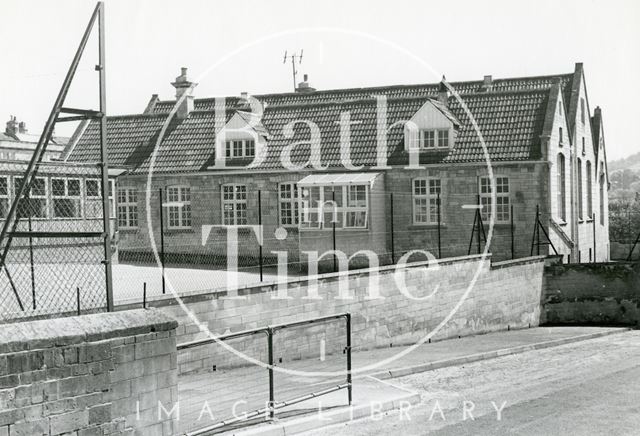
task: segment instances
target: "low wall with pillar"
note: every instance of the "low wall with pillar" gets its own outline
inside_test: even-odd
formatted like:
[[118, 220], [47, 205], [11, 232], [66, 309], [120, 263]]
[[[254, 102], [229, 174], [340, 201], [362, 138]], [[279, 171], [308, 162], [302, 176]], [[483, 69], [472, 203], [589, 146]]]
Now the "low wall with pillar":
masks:
[[119, 435], [123, 434], [171, 436], [175, 433], [174, 419], [163, 414], [158, 420], [158, 401], [169, 411], [178, 397], [177, 384], [176, 321], [160, 311], [152, 309], [90, 315], [1, 325], [0, 330], [0, 436], [41, 435]]

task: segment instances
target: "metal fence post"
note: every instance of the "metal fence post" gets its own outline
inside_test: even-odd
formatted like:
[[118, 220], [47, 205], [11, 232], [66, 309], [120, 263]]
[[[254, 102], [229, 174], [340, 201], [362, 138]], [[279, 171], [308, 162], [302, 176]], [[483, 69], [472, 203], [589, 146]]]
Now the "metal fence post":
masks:
[[147, 284], [145, 281], [143, 284], [143, 308], [146, 309], [147, 305]]
[[[28, 229], [30, 234], [29, 239], [30, 266], [31, 277], [32, 295], [32, 304], [34, 311], [37, 308], [36, 299], [35, 276], [34, 263], [33, 242], [33, 238], [31, 236], [32, 228], [31, 211], [29, 211], [28, 218]], [[27, 200], [29, 197], [27, 194]]]
[[390, 219], [391, 241], [391, 264], [395, 264], [395, 255], [394, 234], [394, 210], [393, 197], [393, 193], [390, 193]]
[[332, 219], [332, 237], [333, 257], [333, 272], [337, 272], [337, 264], [336, 241], [336, 215], [335, 190], [332, 190], [332, 204], [333, 208]]
[[593, 237], [593, 263], [596, 263], [596, 216], [595, 212], [592, 212], [592, 217]]
[[538, 229], [537, 232], [537, 237], [536, 241], [537, 247], [537, 254], [539, 257], [540, 253], [540, 233], [539, 228], [540, 224], [539, 213], [539, 205], [536, 205], [536, 222], [535, 224]]
[[352, 376], [351, 369], [352, 371], [351, 337], [351, 314], [347, 312], [346, 317], [346, 332], [347, 350], [346, 348], [347, 356], [347, 364], [348, 402], [350, 406], [352, 403]]
[[162, 293], [164, 294], [166, 293], [165, 274], [165, 258], [164, 235], [163, 200], [163, 189], [159, 187], [159, 211], [160, 233], [160, 259], [161, 263], [162, 285]]
[[441, 249], [441, 212], [440, 195], [440, 191], [438, 188], [437, 197], [437, 227], [438, 249], [438, 259], [442, 258]]
[[81, 288], [77, 287], [77, 296], [76, 294], [77, 300], [77, 315], [80, 316], [81, 314], [81, 308], [80, 293], [80, 289]]
[[262, 226], [262, 219], [261, 196], [261, 190], [258, 190], [258, 223], [260, 231], [260, 237], [261, 241], [259, 241], [259, 267], [260, 281], [263, 282], [263, 248], [264, 238]]
[[510, 208], [510, 221], [511, 251], [511, 259], [515, 259], [514, 235], [514, 222], [513, 209], [513, 205], [511, 205]]
[[274, 408], [275, 404], [274, 381], [274, 372], [273, 368], [274, 364], [273, 345], [273, 336], [274, 332], [272, 328], [268, 327], [266, 333], [267, 331], [268, 351], [268, 358], [269, 390], [269, 415], [270, 419], [273, 419], [275, 415], [275, 410]]

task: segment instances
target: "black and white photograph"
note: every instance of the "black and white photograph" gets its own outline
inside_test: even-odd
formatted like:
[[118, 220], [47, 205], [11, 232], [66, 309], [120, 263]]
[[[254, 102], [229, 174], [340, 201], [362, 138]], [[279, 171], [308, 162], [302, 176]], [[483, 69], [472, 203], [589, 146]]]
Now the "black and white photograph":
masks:
[[484, 1], [246, 0], [0, 0], [0, 436], [170, 436], [585, 435], [640, 435], [640, 142], [633, 131], [640, 117], [640, 13], [640, 3], [633, 0]]

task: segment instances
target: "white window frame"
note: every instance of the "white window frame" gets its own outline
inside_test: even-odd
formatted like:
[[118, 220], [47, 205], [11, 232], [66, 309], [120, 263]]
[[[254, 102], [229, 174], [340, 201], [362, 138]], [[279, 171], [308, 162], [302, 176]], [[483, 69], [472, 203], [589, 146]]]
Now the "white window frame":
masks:
[[[296, 182], [283, 182], [278, 184], [278, 199], [279, 221], [279, 225], [286, 227], [298, 227], [300, 215], [299, 210], [299, 191]], [[290, 216], [286, 217], [285, 214], [285, 209], [290, 210]], [[287, 197], [287, 191], [283, 191], [283, 187], [288, 187], [289, 196]]]
[[167, 226], [168, 229], [190, 229], [192, 225], [191, 194], [190, 186], [180, 185], [174, 185], [166, 187], [166, 194]]
[[[127, 229], [137, 229], [139, 224], [138, 217], [137, 190], [133, 187], [123, 186], [125, 187], [118, 187], [117, 192], [117, 205], [116, 207], [118, 228]], [[124, 211], [124, 225], [121, 219], [121, 211]], [[121, 201], [121, 193], [124, 193], [124, 201]], [[132, 195], [129, 194], [133, 194], [133, 201], [132, 199]]]
[[[343, 205], [342, 210], [343, 214], [343, 228], [348, 229], [364, 229], [368, 228], [368, 218], [369, 196], [369, 187], [366, 185], [348, 185], [343, 188]], [[355, 192], [357, 195], [360, 192], [360, 188], [364, 188], [364, 205], [356, 204], [352, 204], [353, 200], [352, 194]], [[351, 223], [350, 216], [359, 216], [353, 214], [364, 214], [364, 220], [363, 224], [359, 225]], [[356, 196], [356, 202], [360, 201]], [[340, 209], [338, 209], [338, 213], [340, 213]]]
[[[450, 148], [450, 134], [449, 129], [421, 129], [418, 133], [418, 148], [422, 150], [445, 149]], [[446, 134], [446, 144], [441, 146], [441, 136]]]
[[[83, 216], [82, 199], [82, 182], [80, 178], [55, 177], [51, 177], [51, 211], [53, 219], [59, 219], [80, 218]], [[78, 212], [74, 215], [58, 215], [56, 212], [56, 206], [57, 200], [64, 200], [75, 203]], [[78, 195], [71, 195], [69, 192], [69, 185], [72, 180], [78, 183]], [[62, 194], [54, 192], [54, 183], [59, 181], [62, 181], [64, 189]]]
[[[10, 181], [9, 176], [0, 176], [0, 179], [4, 180], [6, 185], [6, 192], [4, 193], [0, 192], [0, 220], [4, 220], [8, 214], [11, 203], [10, 198], [11, 200]], [[2, 202], [6, 202], [4, 207], [2, 206]]]
[[[508, 176], [499, 175], [495, 175], [496, 201], [495, 223], [510, 223], [510, 208], [511, 204], [510, 195], [510, 181]], [[491, 179], [487, 176], [483, 176], [479, 178], [479, 188], [481, 212], [481, 216], [484, 222], [489, 222], [492, 211], [492, 188]]]
[[[256, 141], [253, 139], [230, 139], [225, 141], [225, 158], [228, 159], [251, 158], [255, 158], [256, 146]], [[248, 151], [250, 149], [254, 152], [249, 155]], [[236, 147], [239, 143], [239, 147], [237, 150]], [[248, 147], [249, 144], [252, 144], [252, 147]]]
[[[442, 181], [438, 178], [431, 178], [421, 177], [412, 180], [412, 194], [413, 216], [413, 224], [418, 225], [437, 224], [438, 220], [437, 204], [439, 192], [442, 197]], [[424, 203], [425, 213], [419, 213], [422, 206], [417, 203]], [[421, 192], [417, 193], [418, 184], [422, 185], [419, 188]]]
[[[44, 211], [44, 216], [33, 216], [32, 219], [45, 219], [49, 218], [50, 213], [49, 208], [49, 180], [45, 177], [35, 177], [34, 180], [42, 180], [44, 183], [44, 194], [38, 195], [33, 195], [33, 182], [29, 191], [29, 199], [35, 199], [44, 200], [44, 206], [42, 210]], [[16, 181], [24, 178], [20, 176], [13, 176], [13, 188], [14, 195], [18, 190]], [[18, 211], [20, 209], [18, 206]]]
[[423, 129], [419, 131], [419, 138], [418, 149], [432, 149], [436, 148], [437, 142], [437, 134], [435, 129]]
[[[230, 184], [223, 184], [221, 187], [221, 207], [222, 221], [223, 225], [229, 226], [248, 225], [247, 212], [247, 184], [242, 184], [232, 183]], [[230, 206], [232, 212], [231, 216], [227, 216], [227, 207]], [[230, 193], [231, 198], [227, 197]], [[240, 216], [237, 214], [240, 210]]]
[[[102, 207], [101, 184], [101, 180], [96, 178], [86, 178], [84, 181], [84, 197], [85, 201], [84, 210], [84, 216], [89, 219], [102, 218]], [[97, 186], [98, 191], [98, 195], [89, 195], [89, 191], [88, 186], [89, 182], [95, 182]]]
[[[449, 148], [450, 146], [450, 136], [449, 129], [438, 129], [437, 132], [437, 148]], [[441, 142], [445, 142], [444, 146]]]
[[[370, 188], [368, 184], [349, 184], [347, 185], [318, 185], [302, 187], [299, 188], [299, 200], [300, 204], [299, 209], [300, 213], [299, 226], [302, 229], [332, 229], [335, 220], [336, 227], [343, 229], [350, 230], [369, 229], [369, 223]], [[365, 196], [364, 201], [364, 205], [353, 205], [353, 190], [360, 188], [364, 188]], [[314, 189], [319, 190], [319, 199], [316, 199], [317, 204], [310, 205], [304, 190], [312, 190]], [[355, 214], [364, 214], [364, 222], [360, 225], [354, 225], [351, 221], [349, 217]], [[333, 199], [326, 196], [324, 192], [331, 192], [335, 192], [335, 207], [333, 204]], [[308, 219], [311, 214], [317, 217], [315, 220]], [[327, 221], [325, 218], [326, 215], [333, 217], [332, 219]]]

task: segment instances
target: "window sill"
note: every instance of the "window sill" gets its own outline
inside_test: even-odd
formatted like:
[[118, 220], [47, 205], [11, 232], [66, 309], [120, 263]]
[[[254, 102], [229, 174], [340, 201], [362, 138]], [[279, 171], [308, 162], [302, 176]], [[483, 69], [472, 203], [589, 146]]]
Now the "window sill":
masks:
[[140, 229], [137, 227], [128, 227], [124, 228], [120, 227], [118, 229], [119, 232], [128, 233], [133, 233], [138, 231]]
[[557, 225], [562, 227], [567, 226], [567, 222], [563, 220], [559, 220], [557, 223]]

